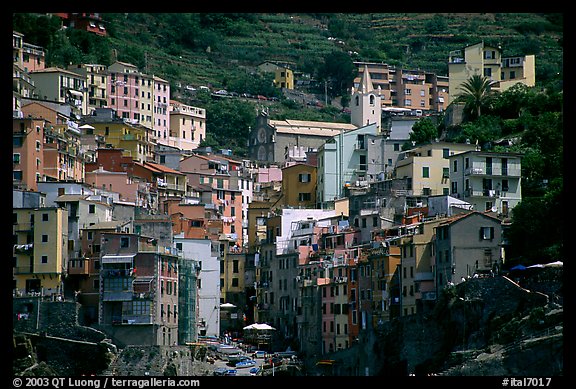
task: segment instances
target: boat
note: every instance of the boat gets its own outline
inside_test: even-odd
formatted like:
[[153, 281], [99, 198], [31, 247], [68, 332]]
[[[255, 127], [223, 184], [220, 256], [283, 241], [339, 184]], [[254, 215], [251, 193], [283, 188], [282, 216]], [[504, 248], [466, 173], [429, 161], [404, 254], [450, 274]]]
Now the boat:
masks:
[[256, 366], [256, 361], [251, 359], [247, 359], [236, 363], [235, 367], [238, 368], [250, 368]]

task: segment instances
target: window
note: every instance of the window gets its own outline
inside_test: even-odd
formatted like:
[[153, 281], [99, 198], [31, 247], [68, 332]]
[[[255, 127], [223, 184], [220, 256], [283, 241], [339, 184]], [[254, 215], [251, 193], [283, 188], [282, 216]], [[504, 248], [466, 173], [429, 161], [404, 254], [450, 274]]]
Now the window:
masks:
[[449, 159], [449, 149], [447, 148], [443, 148], [443, 158], [447, 159], [448, 157]]
[[43, 213], [42, 216], [42, 221], [48, 221], [49, 219], [49, 214], [47, 213]]
[[42, 235], [42, 242], [44, 243], [48, 242], [48, 235]]
[[429, 167], [422, 167], [422, 177], [425, 178], [429, 178]]
[[457, 162], [459, 161], [455, 160], [454, 159], [453, 166], [453, 172], [457, 172], [458, 166]]
[[300, 174], [299, 175], [299, 182], [310, 182], [311, 180], [311, 174], [309, 173], [302, 173]]
[[494, 237], [494, 227], [481, 227], [480, 230], [480, 239], [483, 240], [492, 240]]
[[445, 178], [449, 178], [449, 168], [445, 167], [447, 168], [443, 168], [443, 173], [442, 177]]
[[123, 248], [129, 247], [129, 237], [121, 237], [120, 240], [120, 247]]
[[19, 153], [15, 153], [14, 155], [13, 153], [13, 163], [18, 164], [20, 163], [20, 155]]
[[94, 214], [95, 212], [95, 206], [94, 204], [90, 204], [89, 207], [89, 213]]
[[311, 201], [311, 193], [301, 193], [303, 192], [299, 193], [299, 202], [310, 201]]
[[43, 255], [41, 258], [41, 263], [45, 264], [48, 263], [48, 257], [47, 255]]

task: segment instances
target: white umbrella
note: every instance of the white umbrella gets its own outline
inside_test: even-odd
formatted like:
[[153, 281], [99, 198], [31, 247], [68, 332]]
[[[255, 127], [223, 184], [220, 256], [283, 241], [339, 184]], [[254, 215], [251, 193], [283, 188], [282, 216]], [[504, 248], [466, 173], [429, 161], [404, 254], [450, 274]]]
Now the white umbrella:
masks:
[[276, 329], [267, 324], [263, 323], [255, 323], [242, 328], [245, 330], [274, 330]]

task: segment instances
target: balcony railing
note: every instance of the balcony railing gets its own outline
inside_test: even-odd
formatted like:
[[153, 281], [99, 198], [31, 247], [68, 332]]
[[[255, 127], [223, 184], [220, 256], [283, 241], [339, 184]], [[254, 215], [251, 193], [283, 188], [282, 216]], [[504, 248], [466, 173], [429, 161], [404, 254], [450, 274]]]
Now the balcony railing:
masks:
[[469, 168], [465, 169], [464, 173], [466, 176], [473, 175], [489, 175], [494, 176], [517, 177], [521, 177], [521, 168], [515, 167], [510, 167], [502, 169], [500, 166], [485, 167], [477, 167]]
[[127, 290], [123, 291], [104, 291], [102, 295], [102, 301], [131, 301], [133, 298], [133, 291], [131, 290]]
[[123, 315], [119, 316], [112, 316], [112, 324], [117, 325], [121, 325], [144, 324], [152, 324], [153, 320], [152, 315]]

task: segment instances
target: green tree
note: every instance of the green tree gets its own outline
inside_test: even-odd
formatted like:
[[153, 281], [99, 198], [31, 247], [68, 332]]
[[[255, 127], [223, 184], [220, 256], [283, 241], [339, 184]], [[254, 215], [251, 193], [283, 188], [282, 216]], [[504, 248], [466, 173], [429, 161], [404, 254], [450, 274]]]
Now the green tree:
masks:
[[514, 256], [524, 258], [525, 264], [550, 262], [563, 259], [563, 239], [564, 209], [562, 204], [563, 184], [563, 179], [560, 177], [550, 182], [548, 193], [540, 197], [523, 197], [522, 201], [513, 208], [512, 215], [512, 223], [508, 232], [507, 236], [513, 249]]
[[410, 141], [414, 141], [416, 146], [417, 145], [431, 142], [432, 141], [439, 136], [438, 128], [429, 117], [424, 117], [419, 120], [413, 125], [412, 130], [409, 135]]
[[254, 108], [252, 104], [244, 101], [233, 99], [226, 99], [224, 100], [210, 103], [206, 108], [207, 116], [207, 124], [206, 133], [211, 135], [214, 141], [222, 147], [229, 148], [236, 154], [242, 156], [246, 156], [247, 146], [246, 142], [249, 134], [249, 127], [252, 126], [255, 119]]
[[352, 84], [357, 73], [357, 69], [349, 55], [340, 51], [333, 51], [324, 58], [324, 62], [320, 66], [318, 70], [318, 78], [323, 82], [327, 82], [328, 90], [328, 95], [331, 97], [339, 96], [348, 93], [348, 89]]
[[469, 141], [472, 143], [477, 143], [481, 146], [493, 140], [498, 139], [501, 135], [501, 118], [489, 115], [484, 115], [476, 120], [462, 124], [460, 132], [453, 140], [461, 143]]
[[465, 113], [468, 115], [469, 121], [480, 117], [484, 108], [489, 108], [493, 100], [494, 91], [491, 89], [495, 82], [484, 76], [474, 75], [472, 77], [463, 83], [459, 88], [463, 91], [455, 100], [456, 103], [463, 103], [465, 106]]

